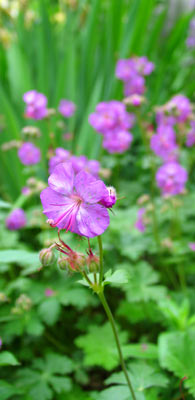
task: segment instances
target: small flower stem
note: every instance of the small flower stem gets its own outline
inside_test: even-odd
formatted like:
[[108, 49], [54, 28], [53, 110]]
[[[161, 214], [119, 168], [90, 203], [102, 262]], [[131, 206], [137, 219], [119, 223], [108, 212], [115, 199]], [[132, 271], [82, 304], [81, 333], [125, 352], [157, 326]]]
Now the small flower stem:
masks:
[[99, 236], [97, 237], [98, 241], [99, 249], [100, 265], [99, 281], [99, 285], [101, 286], [102, 285], [103, 277], [103, 250], [101, 236]]
[[125, 376], [130, 392], [132, 396], [133, 400], [136, 400], [136, 398], [130, 379], [127, 371], [126, 368], [122, 353], [121, 347], [117, 331], [115, 324], [114, 318], [109, 306], [104, 295], [103, 291], [102, 291], [98, 293], [99, 298], [103, 306], [108, 318], [112, 328], [116, 343], [119, 355], [121, 366]]

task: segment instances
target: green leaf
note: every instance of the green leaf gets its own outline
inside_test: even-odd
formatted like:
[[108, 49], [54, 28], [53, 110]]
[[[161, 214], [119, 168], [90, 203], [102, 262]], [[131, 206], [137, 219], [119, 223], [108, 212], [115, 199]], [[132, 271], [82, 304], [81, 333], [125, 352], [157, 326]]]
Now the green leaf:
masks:
[[[114, 368], [119, 364], [119, 360], [118, 353], [115, 342], [112, 330], [109, 323], [105, 323], [102, 327], [97, 326], [93, 326], [89, 327], [89, 333], [81, 336], [76, 339], [75, 342], [77, 346], [83, 349], [84, 353], [84, 364], [87, 366], [94, 366], [94, 365], [102, 367], [106, 369], [106, 370], [110, 370]], [[127, 340], [127, 332], [119, 332], [119, 336], [121, 344], [124, 345]]]
[[158, 343], [159, 351], [159, 359], [161, 367], [167, 369], [172, 372], [180, 379], [187, 377], [183, 384], [189, 391], [195, 397], [195, 339], [195, 329], [192, 328], [183, 332], [179, 332], [177, 331], [169, 333], [164, 333], [160, 335]]
[[[111, 400], [109, 399], [116, 400], [131, 400], [133, 399], [131, 395], [128, 387], [123, 385], [119, 385], [117, 386], [111, 387], [102, 391], [100, 394], [98, 394], [97, 400]], [[136, 394], [136, 400], [145, 400], [145, 397], [141, 394], [138, 398]]]
[[61, 377], [55, 376], [57, 377], [52, 377], [50, 378], [50, 382], [54, 389], [57, 393], [68, 392], [70, 391], [72, 387], [72, 383], [70, 378], [66, 377]]
[[140, 263], [134, 266], [126, 264], [126, 268], [129, 272], [129, 279], [128, 284], [124, 285], [124, 289], [127, 295], [127, 299], [131, 302], [144, 301], [153, 300], [158, 301], [166, 296], [166, 288], [157, 284], [159, 280], [159, 274], [155, 271], [152, 268], [148, 263], [144, 262], [140, 262]]
[[0, 209], [7, 209], [11, 208], [11, 204], [2, 200], [1, 198], [0, 201]]
[[32, 400], [36, 400], [39, 399], [44, 400], [48, 400], [52, 399], [53, 395], [52, 391], [46, 382], [42, 381], [37, 381], [29, 391], [29, 395], [31, 396]]
[[67, 374], [72, 372], [74, 368], [74, 364], [71, 359], [66, 356], [60, 355], [55, 353], [51, 353], [46, 355], [46, 364], [45, 368], [48, 369], [46, 370], [53, 374], [58, 373], [62, 375]]
[[126, 357], [130, 357], [144, 359], [157, 359], [158, 357], [158, 346], [150, 343], [142, 343], [140, 344], [133, 344], [125, 345], [123, 348], [123, 352]]
[[51, 297], [42, 302], [39, 307], [38, 311], [41, 318], [47, 325], [51, 325], [55, 324], [59, 317], [60, 311], [61, 311], [61, 307], [59, 301], [55, 297]]
[[86, 288], [79, 287], [75, 287], [71, 286], [70, 288], [66, 288], [62, 291], [60, 293], [59, 298], [61, 303], [65, 306], [71, 305], [81, 310], [90, 305], [90, 306], [93, 305], [97, 304], [98, 301], [91, 291], [84, 289]]
[[128, 279], [127, 272], [124, 270], [121, 269], [117, 270], [112, 274], [110, 269], [105, 275], [106, 279], [104, 281], [104, 285], [109, 283], [114, 284], [114, 286], [126, 283], [128, 282]]
[[23, 266], [30, 265], [35, 265], [37, 268], [40, 264], [38, 253], [25, 250], [16, 250], [11, 249], [9, 250], [1, 250], [0, 253], [0, 259], [2, 263], [15, 263], [19, 264]]
[[2, 400], [6, 400], [12, 397], [17, 391], [14, 387], [14, 386], [6, 382], [7, 381], [0, 380], [0, 399]]
[[7, 351], [4, 351], [0, 353], [0, 366], [4, 366], [8, 365], [15, 366], [20, 364], [12, 353]]
[[[136, 399], [145, 400], [145, 395], [148, 388], [154, 387], [158, 387], [162, 388], [168, 386], [168, 380], [164, 374], [159, 371], [157, 366], [151, 366], [142, 361], [129, 364], [128, 368], [128, 372], [130, 379], [133, 384], [133, 387], [136, 395]], [[111, 384], [117, 384], [121, 388], [123, 387], [120, 385], [127, 385], [124, 373], [120, 372], [112, 374], [106, 381], [106, 384], [110, 385]], [[106, 390], [102, 392], [106, 393]], [[102, 400], [105, 398], [103, 396]], [[114, 387], [117, 388], [117, 386]]]

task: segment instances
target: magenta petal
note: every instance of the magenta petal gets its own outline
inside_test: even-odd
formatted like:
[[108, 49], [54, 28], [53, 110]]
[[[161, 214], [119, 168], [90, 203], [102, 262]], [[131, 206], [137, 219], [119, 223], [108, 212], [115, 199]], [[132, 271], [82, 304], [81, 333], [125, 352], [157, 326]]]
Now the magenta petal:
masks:
[[103, 181], [97, 179], [85, 171], [80, 171], [77, 175], [75, 179], [75, 187], [77, 192], [82, 198], [86, 202], [91, 204], [99, 202], [103, 197], [107, 195], [107, 190], [106, 186]]
[[71, 164], [69, 163], [64, 163], [56, 166], [53, 172], [50, 176], [48, 180], [48, 185], [49, 183], [50, 188], [59, 193], [67, 195], [71, 193], [73, 188], [74, 180], [74, 172]]
[[54, 192], [51, 188], [47, 188], [42, 191], [40, 196], [44, 211], [43, 212], [49, 219], [53, 220], [54, 225], [55, 225], [59, 228], [73, 231], [74, 226], [75, 222], [75, 216], [77, 209], [75, 208], [75, 204], [73, 200], [61, 194]]
[[90, 204], [86, 205], [82, 205], [79, 210], [76, 217], [77, 225], [81, 235], [91, 238], [97, 236], [101, 235], [107, 228], [109, 224], [110, 218], [109, 219], [109, 214], [106, 208], [98, 204]]

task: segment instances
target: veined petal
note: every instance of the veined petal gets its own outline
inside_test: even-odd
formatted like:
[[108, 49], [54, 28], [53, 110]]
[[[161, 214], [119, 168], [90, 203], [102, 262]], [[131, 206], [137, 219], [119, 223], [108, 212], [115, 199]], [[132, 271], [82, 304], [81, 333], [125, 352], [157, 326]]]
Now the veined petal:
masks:
[[90, 238], [101, 235], [107, 228], [109, 224], [110, 220], [109, 215], [107, 209], [99, 204], [82, 204], [80, 207], [76, 216], [76, 220], [78, 228], [80, 234], [89, 238]]
[[48, 218], [54, 221], [54, 225], [61, 229], [64, 229], [76, 232], [77, 233], [77, 229], [75, 226], [75, 221], [76, 215], [78, 208], [75, 203], [72, 199], [65, 196], [54, 191], [50, 188], [47, 188], [42, 191], [40, 196], [44, 211], [43, 212]]
[[91, 204], [99, 202], [101, 199], [107, 195], [107, 190], [106, 186], [103, 181], [97, 179], [85, 171], [81, 171], [76, 175], [75, 182], [75, 188], [78, 195], [81, 196], [84, 201]]
[[69, 163], [64, 163], [56, 166], [53, 172], [50, 176], [48, 180], [48, 185], [49, 183], [50, 188], [57, 192], [66, 195], [72, 194], [71, 193], [73, 189], [74, 179], [74, 172], [71, 164]]

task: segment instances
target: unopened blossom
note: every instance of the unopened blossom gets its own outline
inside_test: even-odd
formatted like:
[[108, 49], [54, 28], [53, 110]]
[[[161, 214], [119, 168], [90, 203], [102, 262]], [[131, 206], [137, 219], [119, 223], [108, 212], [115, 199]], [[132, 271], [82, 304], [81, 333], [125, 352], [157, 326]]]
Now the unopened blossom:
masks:
[[27, 222], [25, 213], [22, 208], [19, 208], [15, 209], [10, 213], [6, 219], [6, 227], [10, 230], [17, 230], [23, 228], [26, 224]]
[[176, 137], [175, 133], [172, 127], [168, 125], [162, 125], [158, 127], [157, 132], [157, 133], [152, 136], [150, 142], [150, 146], [156, 155], [160, 157], [165, 161], [176, 158], [176, 149], [177, 151]]
[[0, 336], [0, 350], [3, 344], [2, 338]]
[[63, 148], [60, 147], [55, 149], [55, 154], [54, 156], [50, 158], [49, 163], [49, 173], [51, 174], [55, 168], [58, 164], [63, 163], [69, 160], [71, 155], [69, 151]]
[[108, 102], [102, 102], [97, 105], [94, 113], [89, 116], [89, 122], [98, 133], [104, 134], [114, 129], [118, 129], [125, 130], [130, 129], [133, 125], [135, 119], [134, 115], [127, 112], [125, 105], [121, 102], [113, 100]]
[[36, 91], [37, 90], [33, 90], [26, 92], [23, 97], [23, 99], [26, 104], [25, 116], [28, 118], [31, 118], [36, 120], [40, 120], [46, 117], [47, 115], [47, 99], [45, 95]]
[[63, 98], [60, 102], [58, 109], [61, 114], [65, 117], [68, 118], [70, 117], [75, 113], [76, 107], [74, 103], [68, 100], [64, 99]]
[[116, 202], [117, 198], [116, 191], [114, 187], [107, 187], [107, 192], [106, 196], [105, 196], [101, 199], [100, 203], [106, 207], [107, 208], [112, 208], [113, 206]]
[[59, 164], [50, 176], [48, 180], [49, 187], [43, 190], [41, 194], [41, 199], [44, 211], [42, 212], [50, 219], [52, 227], [56, 227], [70, 231], [82, 236], [93, 237], [100, 235], [106, 230], [109, 224], [109, 217], [108, 210], [102, 205], [98, 203], [107, 195], [107, 189], [104, 183], [83, 170], [76, 174], [74, 172], [71, 163], [66, 163], [64, 164]]
[[190, 249], [194, 252], [195, 252], [195, 242], [190, 242], [188, 245]]
[[186, 169], [176, 162], [169, 162], [160, 167], [157, 172], [156, 177], [158, 187], [161, 189], [163, 197], [164, 196], [170, 196], [179, 194], [183, 192], [185, 187], [185, 184], [187, 180], [188, 176]]
[[120, 131], [116, 131], [110, 132], [104, 135], [103, 143], [103, 147], [110, 153], [122, 153], [126, 151], [130, 146], [133, 139], [133, 137], [131, 133], [124, 130], [118, 130]]
[[18, 156], [23, 165], [32, 165], [36, 164], [40, 161], [41, 155], [40, 149], [30, 142], [26, 142], [22, 144], [18, 151]]
[[144, 216], [146, 212], [146, 209], [143, 207], [138, 210], [138, 214], [137, 219], [134, 226], [135, 226], [136, 229], [143, 233], [145, 230], [146, 229], [144, 221]]
[[192, 147], [195, 143], [195, 120], [193, 120], [192, 122], [191, 120], [190, 126], [191, 124], [191, 128], [190, 130], [187, 134], [186, 145], [188, 147]]

